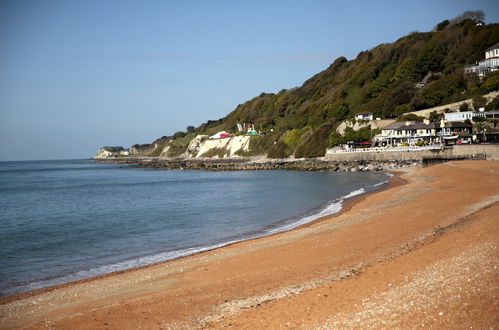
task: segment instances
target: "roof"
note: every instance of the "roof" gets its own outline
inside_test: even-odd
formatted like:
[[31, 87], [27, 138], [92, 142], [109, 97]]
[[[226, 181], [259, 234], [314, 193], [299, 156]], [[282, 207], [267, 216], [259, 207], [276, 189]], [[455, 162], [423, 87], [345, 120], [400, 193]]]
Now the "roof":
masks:
[[422, 122], [418, 122], [416, 123], [405, 127], [409, 127], [409, 129], [432, 129], [436, 128], [436, 124], [434, 123], [425, 124]]
[[361, 112], [356, 114], [357, 115], [365, 115], [363, 116], [368, 115], [369, 115], [369, 116], [373, 114], [370, 112]]
[[396, 130], [403, 126], [405, 126], [405, 122], [394, 122], [390, 124], [383, 128], [381, 129], [384, 130]]
[[494, 45], [485, 50], [485, 52], [489, 51], [493, 49], [499, 48], [499, 42]]
[[384, 130], [404, 130], [425, 129], [432, 129], [436, 128], [436, 124], [434, 123], [425, 124], [424, 122], [412, 122], [408, 125], [406, 125], [406, 122], [395, 122], [381, 129]]

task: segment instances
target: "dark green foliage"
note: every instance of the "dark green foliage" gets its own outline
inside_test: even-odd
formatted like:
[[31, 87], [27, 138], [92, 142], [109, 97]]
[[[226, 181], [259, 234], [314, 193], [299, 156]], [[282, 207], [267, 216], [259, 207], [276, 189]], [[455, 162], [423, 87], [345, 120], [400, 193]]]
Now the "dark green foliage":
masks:
[[373, 137], [382, 131], [379, 129], [371, 130], [370, 127], [363, 127], [356, 131], [350, 127], [346, 127], [345, 131], [343, 136], [335, 131], [330, 134], [328, 141], [329, 147], [333, 147], [351, 141], [363, 142], [364, 141], [371, 141]]
[[330, 135], [328, 139], [328, 146], [330, 147], [334, 147], [344, 143], [344, 139], [342, 135], [335, 131], [333, 131]]
[[244, 156], [248, 156], [263, 155], [267, 153], [269, 149], [277, 139], [277, 135], [275, 134], [270, 134], [272, 135], [260, 136], [251, 136], [249, 148], [250, 151], [244, 154]]
[[499, 96], [496, 96], [491, 102], [486, 105], [485, 109], [486, 111], [490, 111], [499, 110]]
[[[403, 82], [394, 89], [387, 98], [384, 104], [382, 113], [384, 117], [392, 117], [396, 114], [402, 110], [397, 107], [410, 103], [415, 93], [415, 88], [413, 83], [407, 82]], [[404, 107], [404, 111], [410, 110], [408, 104], [407, 107]]]
[[408, 104], [404, 104], [400, 105], [395, 108], [395, 112], [396, 116], [398, 116], [402, 115], [407, 112], [410, 112], [411, 110], [411, 106]]
[[185, 137], [186, 133], [184, 132], [179, 131], [177, 132], [173, 135], [173, 138], [181, 138]]
[[441, 31], [450, 24], [450, 21], [446, 19], [447, 20], [441, 21], [443, 22], [438, 23], [434, 29], [437, 31]]
[[270, 158], [284, 158], [289, 156], [289, 154], [287, 152], [287, 146], [281, 141], [280, 141], [273, 145], [269, 148], [267, 156]]
[[499, 90], [499, 71], [497, 71], [491, 74], [486, 77], [484, 83], [483, 81], [482, 88], [487, 92], [489, 92]]
[[339, 102], [327, 108], [327, 118], [334, 118], [339, 121], [346, 119], [349, 114], [350, 113], [348, 104], [344, 102]]
[[479, 95], [474, 97], [473, 97], [472, 101], [473, 107], [475, 110], [476, 112], [479, 108], [484, 107], [485, 107], [487, 101], [486, 100], [483, 96]]
[[143, 150], [148, 149], [152, 147], [152, 144], [134, 144], [133, 146], [132, 144], [132, 148], [134, 148], [138, 150]]
[[124, 150], [125, 149], [121, 146], [105, 146], [100, 149], [103, 149], [110, 152], [119, 152]]
[[444, 114], [440, 113], [435, 112], [437, 111], [432, 111], [429, 116], [430, 123], [431, 122], [438, 122], [443, 118], [445, 117]]
[[380, 132], [376, 130], [371, 130], [370, 127], [363, 127], [356, 131], [349, 127], [348, 126], [345, 130], [344, 139], [345, 143], [347, 141], [370, 141], [374, 135], [378, 134]]
[[459, 110], [460, 112], [469, 111], [469, 105], [466, 101], [465, 103], [463, 103], [459, 106]]
[[397, 117], [396, 121], [421, 121], [425, 118], [424, 117], [418, 116], [414, 114], [407, 114]]
[[296, 158], [320, 157], [324, 156], [326, 149], [328, 145], [328, 139], [331, 132], [333, 128], [329, 123], [325, 123], [318, 128], [313, 131], [302, 143], [296, 150], [295, 155]]

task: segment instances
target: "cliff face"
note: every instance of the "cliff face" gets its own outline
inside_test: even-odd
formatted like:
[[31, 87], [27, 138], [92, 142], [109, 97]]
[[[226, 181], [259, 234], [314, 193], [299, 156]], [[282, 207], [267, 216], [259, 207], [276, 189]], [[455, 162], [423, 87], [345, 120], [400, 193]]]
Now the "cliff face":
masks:
[[190, 142], [185, 153], [182, 155], [186, 158], [215, 157], [235, 157], [240, 156], [249, 151], [250, 136], [237, 136], [220, 139], [211, 139], [206, 135], [198, 135]]
[[93, 158], [96, 159], [101, 159], [125, 156], [129, 155], [128, 151], [123, 148], [124, 147], [118, 146], [114, 146], [116, 147], [103, 147], [98, 150], [96, 154]]
[[[190, 141], [185, 151], [178, 156], [181, 158], [199, 158], [206, 157], [215, 158], [236, 157], [245, 155], [250, 149], [250, 142], [251, 136], [236, 136], [219, 139], [211, 139], [206, 135], [198, 135]], [[166, 145], [156, 144], [147, 151], [132, 146], [128, 150], [121, 147], [114, 149], [108, 147], [100, 148], [94, 158], [99, 159], [112, 158], [126, 156], [143, 156], [156, 155], [160, 157], [170, 157], [170, 151], [172, 146], [168, 144]]]
[[[250, 124], [267, 135], [256, 144], [248, 144], [249, 152], [279, 158], [292, 156], [301, 157], [323, 156], [327, 147], [332, 147], [338, 140], [337, 127], [344, 121], [352, 118], [360, 112], [371, 112], [374, 118], [393, 118], [414, 111], [429, 108], [476, 97], [499, 89], [499, 71], [481, 79], [474, 75], [464, 74], [464, 67], [483, 58], [485, 49], [499, 42], [499, 24], [480, 25], [469, 18], [455, 23], [441, 24], [432, 32], [414, 32], [392, 43], [380, 45], [360, 53], [353, 61], [340, 56], [326, 69], [307, 80], [302, 86], [274, 93], [264, 93], [239, 105], [225, 117], [217, 120], [210, 120], [196, 128], [188, 127], [186, 132], [178, 132], [171, 136], [165, 136], [148, 145], [136, 145], [129, 151], [135, 155], [173, 157], [199, 157], [203, 155], [220, 156], [225, 153], [235, 155], [237, 150], [222, 143], [206, 142], [197, 136], [211, 135], [223, 130], [234, 133], [238, 124]], [[338, 131], [344, 131], [341, 126]]]

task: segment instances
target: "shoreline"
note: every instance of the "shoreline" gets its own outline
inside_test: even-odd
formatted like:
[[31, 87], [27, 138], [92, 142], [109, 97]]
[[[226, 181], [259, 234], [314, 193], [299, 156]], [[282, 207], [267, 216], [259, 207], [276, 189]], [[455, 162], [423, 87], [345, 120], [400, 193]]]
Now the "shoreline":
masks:
[[[247, 242], [285, 233], [307, 227], [331, 217], [338, 216], [347, 211], [354, 205], [367, 196], [403, 183], [396, 184], [395, 181], [401, 182], [400, 175], [401, 173], [397, 171], [383, 171], [389, 177], [371, 190], [362, 192], [358, 194], [348, 197], [353, 191], [332, 201], [328, 202], [326, 208], [334, 204], [339, 203], [340, 209], [335, 212], [323, 215], [319, 215], [322, 208], [316, 210], [316, 212], [303, 218], [296, 218], [298, 222], [303, 219], [309, 217], [315, 217], [311, 220], [300, 224], [293, 222], [286, 224], [292, 227], [282, 229], [280, 226], [262, 231], [256, 234], [231, 241], [219, 243], [212, 246], [200, 247], [198, 251], [177, 256], [171, 258], [129, 268], [120, 269], [115, 271], [98, 274], [92, 276], [29, 290], [11, 294], [10, 295], [0, 296], [0, 305], [16, 300], [55, 290], [76, 284], [84, 283], [115, 275], [146, 268], [174, 261], [231, 246], [235, 244]], [[183, 250], [188, 250], [192, 248], [187, 248]], [[362, 189], [368, 188], [364, 186]]]
[[499, 186], [499, 163], [487, 161], [463, 161], [412, 169], [393, 177], [390, 188], [358, 196], [344, 205], [342, 212], [285, 232], [238, 243], [174, 260], [65, 285], [48, 292], [31, 292], [31, 296], [0, 302], [1, 328], [27, 327], [31, 329], [46, 327], [132, 329], [141, 327], [154, 328], [267, 328], [290, 327], [306, 328], [405, 327], [496, 327], [499, 308], [499, 291], [495, 267], [499, 261]]

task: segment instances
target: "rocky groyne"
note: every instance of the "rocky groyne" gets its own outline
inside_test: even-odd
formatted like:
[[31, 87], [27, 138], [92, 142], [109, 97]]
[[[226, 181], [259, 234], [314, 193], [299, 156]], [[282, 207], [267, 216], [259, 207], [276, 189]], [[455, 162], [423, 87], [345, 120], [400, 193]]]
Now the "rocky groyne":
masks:
[[202, 170], [225, 171], [248, 170], [285, 170], [318, 171], [353, 172], [362, 171], [380, 171], [418, 165], [419, 162], [404, 160], [397, 161], [393, 160], [389, 161], [367, 161], [363, 160], [349, 161], [328, 161], [321, 159], [272, 159], [260, 158], [256, 159], [252, 158], [194, 159], [142, 158], [114, 158], [97, 161], [124, 164], [128, 167], [181, 170]]

